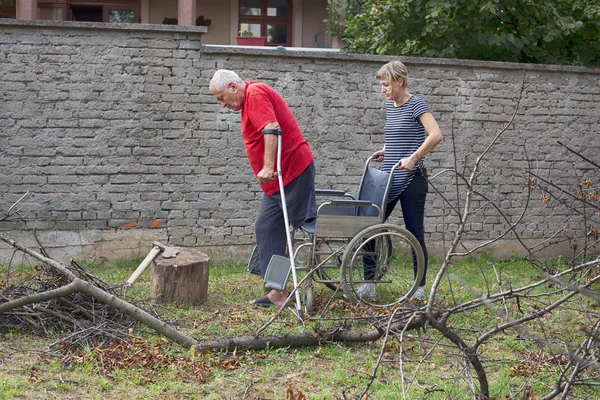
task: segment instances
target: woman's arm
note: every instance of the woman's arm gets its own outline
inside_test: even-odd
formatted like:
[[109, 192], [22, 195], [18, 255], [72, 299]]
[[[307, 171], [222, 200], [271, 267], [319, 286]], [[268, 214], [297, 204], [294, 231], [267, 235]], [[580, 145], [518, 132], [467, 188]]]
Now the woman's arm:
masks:
[[426, 112], [418, 117], [425, 129], [427, 136], [423, 143], [410, 157], [401, 159], [399, 169], [412, 170], [417, 162], [435, 148], [443, 139], [441, 132], [436, 120], [430, 112]]

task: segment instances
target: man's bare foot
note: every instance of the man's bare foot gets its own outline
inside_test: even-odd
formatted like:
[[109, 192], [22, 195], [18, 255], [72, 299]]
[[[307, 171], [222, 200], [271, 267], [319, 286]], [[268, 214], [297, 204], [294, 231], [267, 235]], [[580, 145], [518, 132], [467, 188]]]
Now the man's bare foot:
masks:
[[252, 302], [255, 305], [264, 307], [268, 307], [273, 306], [280, 307], [285, 304], [285, 300], [287, 299], [287, 295], [279, 291], [275, 290], [271, 290], [268, 294], [260, 297]]
[[282, 292], [281, 292], [277, 290], [272, 290], [266, 295], [269, 299], [275, 306], [280, 307], [284, 304], [288, 296]]

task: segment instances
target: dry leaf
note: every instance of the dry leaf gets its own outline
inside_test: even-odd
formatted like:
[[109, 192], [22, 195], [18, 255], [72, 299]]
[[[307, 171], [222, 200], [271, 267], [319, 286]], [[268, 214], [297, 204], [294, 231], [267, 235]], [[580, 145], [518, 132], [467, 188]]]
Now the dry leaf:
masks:
[[598, 237], [598, 233], [596, 229], [592, 227], [591, 227], [588, 233], [587, 232], [587, 236], [594, 236], [592, 237], [596, 238]]
[[320, 357], [322, 357], [322, 346], [319, 346], [316, 352], [315, 351], [315, 356]]
[[307, 400], [307, 399], [303, 394], [302, 392], [298, 390], [297, 393], [292, 386], [289, 386], [286, 391], [286, 399], [289, 400]]
[[195, 346], [191, 346], [190, 349], [190, 357], [191, 361], [194, 361], [195, 359], [196, 354], [196, 350]]

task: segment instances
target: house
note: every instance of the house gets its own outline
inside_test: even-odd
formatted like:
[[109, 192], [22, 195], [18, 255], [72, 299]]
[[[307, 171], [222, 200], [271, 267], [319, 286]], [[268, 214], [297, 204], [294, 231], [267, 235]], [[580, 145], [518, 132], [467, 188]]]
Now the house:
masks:
[[210, 22], [207, 33], [202, 37], [202, 44], [227, 45], [236, 45], [239, 34], [243, 31], [251, 32], [255, 36], [265, 36], [267, 46], [276, 46], [318, 48], [340, 48], [337, 40], [327, 33], [324, 21], [328, 16], [326, 8], [328, 0], [226, 0], [222, 2], [211, 0], [0, 0], [0, 17], [30, 20], [86, 21], [112, 23], [116, 22], [123, 23], [157, 24], [170, 23], [185, 25], [196, 25], [197, 19], [199, 24]]

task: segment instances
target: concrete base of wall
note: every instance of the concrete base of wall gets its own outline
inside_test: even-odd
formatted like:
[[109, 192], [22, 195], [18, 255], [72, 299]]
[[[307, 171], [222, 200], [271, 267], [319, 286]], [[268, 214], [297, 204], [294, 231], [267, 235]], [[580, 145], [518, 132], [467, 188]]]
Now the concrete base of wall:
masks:
[[[79, 232], [59, 231], [41, 231], [37, 233], [37, 237], [47, 253], [55, 260], [67, 264], [70, 260], [96, 262], [141, 258], [145, 257], [152, 247], [152, 242], [157, 241], [168, 244], [168, 237], [166, 229], [129, 229], [112, 231], [104, 230], [88, 230]], [[228, 245], [219, 246], [193, 246], [200, 249], [210, 257], [212, 264], [230, 261], [245, 262], [250, 255], [253, 245], [242, 244], [238, 245]], [[520, 242], [515, 240], [500, 240], [478, 250], [477, 254], [487, 254], [494, 259], [506, 259], [512, 256], [527, 256], [528, 252]], [[0, 265], [38, 263], [30, 257], [16, 250], [5, 242], [0, 242]], [[569, 248], [568, 243], [561, 242], [552, 244], [546, 243], [546, 247], [536, 249], [543, 250], [542, 254], [535, 254], [540, 258], [548, 258], [563, 255], [573, 254], [573, 250]], [[22, 245], [39, 252], [39, 245], [32, 232], [14, 231], [5, 233], [10, 238]], [[444, 258], [446, 250], [441, 243], [434, 243], [428, 242], [429, 257]], [[524, 240], [523, 242], [528, 248], [532, 248], [541, 242], [537, 240]], [[480, 242], [465, 242], [465, 248], [471, 249], [482, 243]], [[592, 248], [591, 253], [600, 254], [600, 248]], [[463, 252], [463, 248], [458, 251]]]
[[[131, 229], [111, 231], [105, 230], [65, 231], [37, 231], [37, 238], [51, 258], [63, 263], [69, 263], [71, 259], [82, 261], [98, 262], [103, 260], [112, 261], [120, 259], [129, 259], [143, 257], [151, 250], [153, 241], [166, 242], [167, 234], [166, 229]], [[21, 252], [15, 253], [13, 248], [4, 242], [0, 242], [0, 264], [31, 262], [30, 258]], [[40, 245], [32, 232], [12, 231], [4, 234], [20, 244], [32, 250], [39, 252]]]
[[[128, 229], [115, 231], [103, 230], [88, 230], [79, 232], [71, 231], [40, 231], [36, 234], [39, 241], [51, 258], [62, 263], [68, 264], [70, 260], [96, 262], [132, 259], [145, 257], [151, 249], [153, 241], [159, 241], [168, 245], [168, 235], [166, 229]], [[210, 257], [212, 263], [218, 263], [230, 260], [236, 261], [245, 260], [250, 256], [253, 245], [226, 245], [222, 246], [194, 246], [194, 248], [200, 249]], [[0, 265], [39, 263], [28, 256], [0, 240]], [[21, 245], [38, 252], [40, 247], [33, 233], [29, 231], [9, 231], [4, 234]]]

